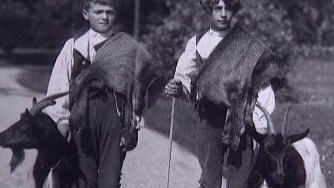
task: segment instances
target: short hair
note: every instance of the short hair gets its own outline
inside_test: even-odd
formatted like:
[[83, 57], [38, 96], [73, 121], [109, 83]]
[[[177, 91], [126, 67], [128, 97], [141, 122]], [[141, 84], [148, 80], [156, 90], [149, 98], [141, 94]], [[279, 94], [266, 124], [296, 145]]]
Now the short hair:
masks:
[[94, 4], [107, 5], [113, 7], [116, 11], [118, 7], [118, 0], [85, 0], [84, 2], [83, 9], [87, 11], [87, 9], [88, 11], [92, 3]]
[[[205, 12], [209, 13], [212, 12], [213, 8], [214, 5], [218, 4], [220, 0], [200, 0], [200, 3]], [[241, 8], [241, 5], [240, 0], [222, 0], [226, 5], [229, 9], [231, 9], [233, 13], [237, 13]]]

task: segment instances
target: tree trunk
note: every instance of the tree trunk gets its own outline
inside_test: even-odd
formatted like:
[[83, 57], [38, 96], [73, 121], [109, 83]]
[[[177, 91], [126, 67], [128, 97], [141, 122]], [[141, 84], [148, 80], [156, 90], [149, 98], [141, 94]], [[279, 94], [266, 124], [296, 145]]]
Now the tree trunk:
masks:
[[134, 20], [133, 35], [135, 39], [138, 39], [139, 35], [140, 25], [140, 0], [135, 0], [134, 9]]

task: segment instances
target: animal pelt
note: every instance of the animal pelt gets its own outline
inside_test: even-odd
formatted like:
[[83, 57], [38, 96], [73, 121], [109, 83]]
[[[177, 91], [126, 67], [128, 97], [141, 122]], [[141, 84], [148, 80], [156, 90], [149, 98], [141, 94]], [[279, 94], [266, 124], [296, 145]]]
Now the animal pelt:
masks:
[[70, 107], [76, 102], [79, 107], [76, 111], [71, 110], [71, 115], [77, 123], [84, 125], [87, 123], [85, 117], [87, 117], [87, 102], [89, 99], [89, 88], [106, 88], [111, 91], [116, 93], [116, 95], [125, 100], [125, 104], [122, 109], [124, 109], [124, 125], [128, 130], [133, 129], [133, 122], [134, 114], [140, 117], [143, 115], [144, 111], [155, 103], [163, 90], [166, 82], [162, 65], [152, 61], [150, 54], [146, 50], [146, 49], [130, 36], [124, 33], [118, 33], [111, 38], [98, 50], [91, 66], [84, 70], [75, 78], [70, 82]]
[[104, 82], [108, 87], [113, 89], [117, 93], [127, 98], [130, 92], [133, 99], [134, 110], [137, 115], [142, 115], [146, 105], [145, 96], [147, 90], [149, 86], [155, 86], [155, 92], [159, 93], [163, 90], [165, 78], [161, 64], [152, 61], [151, 57], [147, 50], [134, 39], [131, 36], [121, 32], [116, 34], [105, 43], [98, 51], [91, 66], [84, 71], [82, 71], [76, 79], [71, 81], [70, 94], [74, 100], [79, 97], [85, 85], [92, 80], [98, 79]]
[[198, 80], [198, 90], [199, 100], [204, 98], [213, 102], [218, 105], [223, 105], [229, 107], [229, 115], [224, 130], [223, 141], [234, 148], [238, 148], [240, 137], [245, 129], [245, 109], [249, 99], [255, 99], [258, 91], [264, 84], [268, 84], [270, 80], [276, 77], [282, 77], [283, 73], [282, 64], [278, 58], [260, 41], [252, 36], [237, 24], [228, 35], [216, 47], [200, 70]]

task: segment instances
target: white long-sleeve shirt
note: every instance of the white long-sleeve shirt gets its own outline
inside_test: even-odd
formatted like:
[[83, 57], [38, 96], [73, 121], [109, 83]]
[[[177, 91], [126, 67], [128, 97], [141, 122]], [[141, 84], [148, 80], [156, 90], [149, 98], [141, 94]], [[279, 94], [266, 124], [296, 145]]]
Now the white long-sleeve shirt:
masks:
[[[106, 40], [107, 38], [98, 33], [91, 29], [83, 35], [78, 38], [74, 41], [74, 37], [67, 40], [60, 53], [57, 58], [53, 68], [48, 87], [47, 92], [47, 96], [58, 93], [63, 92], [69, 91], [69, 84], [71, 76], [71, 73], [74, 61], [73, 56], [73, 50], [75, 49], [79, 51], [86, 59], [90, 59], [92, 63], [96, 53], [94, 49], [94, 45], [98, 44]], [[45, 109], [45, 112], [59, 125], [69, 125], [68, 121], [70, 116], [69, 105], [69, 96], [67, 95], [56, 100], [56, 104]]]
[[[219, 32], [210, 29], [205, 33], [196, 46], [196, 36], [192, 37], [188, 42], [184, 51], [179, 58], [174, 77], [175, 79], [179, 79], [182, 83], [184, 87], [183, 91], [185, 95], [189, 97], [191, 86], [191, 81], [193, 74], [197, 71], [196, 54], [196, 49], [204, 61], [207, 59], [211, 53], [221, 40], [223, 40], [229, 31]], [[274, 92], [270, 84], [260, 90], [258, 94], [257, 102], [261, 104], [269, 113], [273, 113], [275, 106], [275, 97]], [[267, 121], [263, 113], [259, 108], [255, 107], [253, 114], [253, 120], [257, 129], [267, 128]]]

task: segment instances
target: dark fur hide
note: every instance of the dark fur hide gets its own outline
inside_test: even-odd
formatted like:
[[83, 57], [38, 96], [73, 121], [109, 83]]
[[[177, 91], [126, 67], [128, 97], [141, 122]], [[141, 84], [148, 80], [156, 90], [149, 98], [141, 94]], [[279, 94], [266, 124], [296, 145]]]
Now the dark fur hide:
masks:
[[[145, 103], [145, 96], [149, 85], [151, 84], [155, 86], [155, 90], [162, 92], [166, 81], [163, 70], [162, 65], [152, 61], [150, 54], [134, 39], [130, 36], [124, 33], [118, 33], [106, 42], [99, 50], [96, 55], [92, 65], [87, 69], [79, 74], [79, 75], [76, 79], [71, 81], [70, 93], [73, 99], [78, 99], [86, 83], [96, 79], [103, 81], [106, 85], [117, 93], [125, 97], [131, 96], [133, 99], [134, 112], [138, 115], [142, 115], [144, 108], [147, 107]], [[157, 82], [153, 83], [155, 79]]]
[[[124, 33], [117, 33], [102, 46], [97, 53], [91, 66], [81, 72], [75, 79], [71, 80], [70, 89], [70, 106], [72, 106], [75, 102], [77, 107], [73, 110], [71, 110], [71, 114], [74, 124], [84, 126], [87, 122], [86, 118], [87, 108], [87, 103], [89, 96], [89, 88], [96, 88], [100, 89], [104, 87], [120, 96], [120, 97], [126, 101], [123, 107], [124, 113], [124, 119], [123, 121], [127, 130], [133, 130], [133, 113], [141, 117], [146, 109], [155, 103], [163, 90], [166, 82], [163, 69], [161, 65], [152, 61], [150, 54], [134, 39], [130, 36]], [[126, 130], [124, 134], [129, 134]]]
[[240, 135], [245, 131], [245, 113], [247, 105], [251, 103], [248, 99], [254, 100], [260, 87], [264, 84], [269, 83], [272, 78], [283, 76], [282, 64], [262, 42], [253, 37], [239, 26], [237, 25], [213, 51], [199, 72], [198, 87], [199, 100], [204, 98], [213, 102], [218, 105], [222, 105], [227, 106], [230, 110], [230, 114], [225, 125], [223, 141], [234, 148], [238, 147], [240, 139]]

